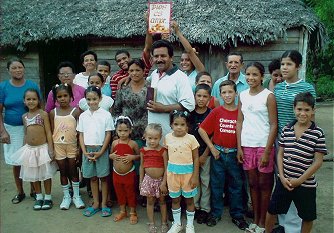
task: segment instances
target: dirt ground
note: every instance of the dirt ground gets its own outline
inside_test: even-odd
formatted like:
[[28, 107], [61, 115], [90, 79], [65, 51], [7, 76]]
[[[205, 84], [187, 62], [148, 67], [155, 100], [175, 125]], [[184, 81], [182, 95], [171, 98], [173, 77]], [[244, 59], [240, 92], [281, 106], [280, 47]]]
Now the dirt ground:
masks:
[[[104, 219], [97, 214], [89, 218], [82, 216], [82, 210], [78, 210], [71, 206], [71, 210], [65, 211], [59, 210], [59, 205], [62, 199], [62, 193], [59, 181], [59, 174], [55, 175], [52, 194], [53, 196], [54, 206], [51, 210], [45, 211], [33, 211], [32, 208], [34, 202], [32, 198], [28, 197], [22, 202], [16, 205], [11, 204], [11, 200], [15, 193], [15, 188], [10, 167], [5, 164], [1, 153], [0, 164], [0, 232], [3, 233], [57, 233], [61, 232], [74, 233], [91, 233], [95, 232], [102, 233], [110, 232], [117, 233], [136, 233], [147, 232], [147, 219], [144, 207], [138, 207], [139, 222], [135, 225], [130, 225], [128, 218], [118, 223], [113, 222], [113, 216]], [[317, 194], [318, 218], [314, 223], [313, 233], [330, 233], [334, 232], [333, 225], [334, 220], [333, 215], [334, 210], [333, 201], [333, 128], [333, 102], [319, 104], [317, 108], [316, 119], [319, 126], [323, 128], [326, 134], [326, 139], [329, 155], [325, 157], [326, 161], [316, 175], [319, 184]], [[195, 223], [196, 232], [204, 232], [208, 231], [212, 232], [235, 233], [242, 232], [232, 223], [227, 210], [225, 211], [222, 220], [214, 227], [209, 227]], [[89, 202], [84, 188], [80, 190], [85, 202]], [[25, 184], [25, 192], [29, 195], [29, 184]], [[112, 208], [113, 214], [118, 212], [117, 207]], [[157, 219], [159, 223], [159, 214], [156, 213]]]

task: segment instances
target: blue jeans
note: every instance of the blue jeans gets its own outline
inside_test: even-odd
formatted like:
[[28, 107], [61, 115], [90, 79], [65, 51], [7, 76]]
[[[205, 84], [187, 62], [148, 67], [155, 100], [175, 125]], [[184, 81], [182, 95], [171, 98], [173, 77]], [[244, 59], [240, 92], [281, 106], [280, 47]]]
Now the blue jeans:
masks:
[[223, 195], [224, 191], [225, 179], [228, 179], [228, 187], [230, 202], [229, 201], [230, 211], [230, 216], [233, 218], [244, 218], [244, 211], [242, 195], [243, 180], [242, 177], [242, 171], [241, 167], [238, 163], [236, 155], [236, 152], [224, 153], [220, 151], [220, 158], [216, 161], [212, 155], [211, 158], [210, 179], [211, 191], [211, 213], [214, 217], [218, 217], [220, 218], [223, 212]]

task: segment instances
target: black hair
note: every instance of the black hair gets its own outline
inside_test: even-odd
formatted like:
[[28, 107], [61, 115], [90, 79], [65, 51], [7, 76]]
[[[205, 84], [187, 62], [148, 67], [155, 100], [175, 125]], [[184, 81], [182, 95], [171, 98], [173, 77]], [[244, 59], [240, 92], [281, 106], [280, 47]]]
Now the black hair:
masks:
[[264, 66], [259, 62], [252, 62], [248, 64], [247, 63], [246, 69], [245, 69], [246, 71], [249, 67], [253, 67], [252, 66], [257, 68], [259, 71], [262, 77], [264, 76], [265, 70]]
[[228, 62], [229, 57], [232, 56], [240, 56], [240, 62], [242, 65], [243, 61], [243, 55], [239, 52], [238, 52], [232, 51], [234, 52], [230, 52], [226, 57], [226, 61]]
[[110, 69], [108, 70], [111, 71], [111, 66], [109, 62], [105, 60], [102, 60], [97, 62], [97, 67], [99, 65], [106, 66]]
[[168, 51], [168, 54], [171, 58], [173, 55], [173, 48], [171, 42], [170, 42], [167, 40], [162, 39], [162, 40], [155, 41], [152, 45], [152, 47], [151, 52], [153, 56], [153, 54], [154, 50], [158, 48], [166, 47]]
[[57, 67], [57, 74], [59, 74], [61, 68], [67, 67], [71, 68], [73, 73], [75, 74], [75, 68], [72, 62], [68, 61], [63, 61], [62, 63], [61, 61]]
[[138, 65], [142, 70], [145, 70], [145, 64], [142, 59], [135, 58], [128, 62], [128, 67], [129, 67], [134, 64]]
[[303, 102], [308, 104], [308, 105], [312, 107], [312, 109], [314, 108], [315, 104], [315, 99], [311, 93], [309, 92], [304, 92], [297, 94], [294, 99], [294, 106], [295, 108], [298, 102]]
[[55, 104], [57, 97], [57, 95], [58, 91], [63, 90], [67, 91], [67, 92], [71, 98], [72, 100], [73, 101], [74, 101], [74, 97], [71, 86], [67, 84], [55, 84], [57, 85], [53, 86], [52, 90], [53, 96], [53, 100]]
[[130, 53], [126, 50], [118, 50], [117, 52], [116, 50], [115, 59], [116, 61], [116, 57], [119, 55], [124, 53], [125, 54], [129, 57], [130, 57]]
[[281, 62], [279, 59], [275, 59], [271, 61], [268, 67], [269, 71], [270, 75], [271, 74], [276, 70], [278, 70], [276, 69], [280, 70]]
[[221, 92], [221, 90], [223, 86], [232, 86], [235, 92], [237, 92], [237, 90], [235, 82], [231, 80], [225, 80], [221, 82], [219, 86], [220, 94]]
[[10, 59], [7, 63], [7, 69], [9, 70], [10, 67], [13, 62], [17, 62], [21, 63], [24, 68], [25, 68], [25, 66], [22, 60], [16, 57], [14, 57]]
[[281, 62], [283, 58], [287, 58], [287, 57], [291, 59], [296, 65], [298, 68], [302, 63], [302, 57], [301, 53], [296, 50], [288, 50], [284, 52], [281, 58]]
[[86, 51], [80, 55], [80, 58], [81, 62], [84, 62], [84, 57], [88, 55], [93, 55], [96, 62], [97, 60], [97, 54], [93, 51], [90, 50]]
[[210, 73], [206, 71], [204, 71], [197, 73], [197, 74], [195, 78], [195, 82], [198, 83], [199, 79], [203, 76], [205, 75], [210, 77], [212, 82], [212, 77]]
[[[32, 92], [36, 93], [38, 100], [38, 104], [37, 106], [40, 110], [41, 108], [41, 98], [39, 93], [37, 89], [33, 88], [27, 88], [29, 89], [25, 90], [23, 97], [23, 99], [25, 99], [27, 92]], [[26, 111], [29, 111], [28, 107], [26, 106], [24, 107]]]
[[85, 91], [85, 99], [87, 95], [89, 92], [94, 92], [100, 97], [98, 98], [102, 98], [102, 96], [101, 89], [99, 87], [93, 86], [89, 86]]
[[211, 94], [211, 87], [209, 85], [205, 84], [198, 84], [198, 86], [197, 84], [194, 92], [195, 94], [200, 90], [206, 90], [209, 94], [210, 96]]
[[123, 124], [127, 125], [128, 128], [131, 129], [133, 125], [131, 118], [128, 116], [120, 116], [116, 118], [115, 121], [115, 129], [117, 129], [117, 127], [121, 124]]
[[88, 82], [89, 82], [91, 77], [96, 76], [98, 76], [103, 84], [105, 82], [103, 77], [102, 74], [99, 73], [94, 71], [95, 72], [90, 73], [89, 77], [88, 78]]
[[172, 125], [175, 119], [176, 118], [181, 117], [185, 119], [188, 126], [189, 128], [190, 122], [190, 113], [187, 111], [178, 110], [175, 110], [171, 111], [169, 116], [170, 120], [170, 125]]

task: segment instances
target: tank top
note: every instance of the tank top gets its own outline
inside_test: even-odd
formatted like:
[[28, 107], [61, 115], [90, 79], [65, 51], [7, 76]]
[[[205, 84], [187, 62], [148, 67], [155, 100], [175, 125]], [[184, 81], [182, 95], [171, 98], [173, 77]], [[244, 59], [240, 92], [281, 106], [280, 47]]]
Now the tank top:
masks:
[[76, 108], [73, 108], [71, 112], [68, 115], [62, 116], [57, 115], [57, 110], [55, 107], [54, 112], [55, 110], [54, 123], [54, 128], [53, 139], [54, 143], [61, 144], [72, 144], [77, 143], [77, 138], [76, 125], [77, 123], [75, 117], [72, 115]]
[[38, 114], [31, 118], [28, 118], [28, 113], [25, 117], [26, 125], [26, 127], [33, 125], [39, 125], [43, 127], [44, 127], [44, 121], [40, 114], [38, 112]]
[[155, 150], [146, 150], [143, 148], [139, 149], [141, 150], [139, 151], [143, 153], [143, 164], [144, 168], [164, 168], [164, 163], [163, 154], [166, 149], [162, 147], [159, 151]]
[[123, 143], [119, 143], [119, 139], [118, 142], [115, 146], [113, 151], [117, 151], [117, 154], [121, 156], [125, 156], [125, 154], [132, 154], [130, 155], [134, 154], [134, 152], [132, 148], [127, 144]]

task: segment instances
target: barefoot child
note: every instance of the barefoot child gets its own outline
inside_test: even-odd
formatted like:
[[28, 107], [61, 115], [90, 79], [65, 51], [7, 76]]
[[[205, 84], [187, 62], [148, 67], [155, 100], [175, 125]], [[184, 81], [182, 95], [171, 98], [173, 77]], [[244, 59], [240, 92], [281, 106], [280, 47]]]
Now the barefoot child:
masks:
[[119, 138], [113, 141], [111, 148], [111, 153], [109, 156], [113, 161], [113, 183], [117, 198], [120, 208], [120, 212], [114, 217], [114, 221], [117, 222], [122, 220], [127, 217], [126, 204], [130, 209], [130, 224], [136, 224], [138, 221], [136, 210], [136, 191], [135, 187], [136, 175], [135, 171], [134, 160], [139, 159], [139, 150], [138, 146], [136, 142], [130, 139], [131, 129], [133, 124], [130, 118], [126, 116], [119, 116], [115, 121], [116, 132]]
[[[51, 179], [58, 169], [55, 164], [51, 162], [53, 158], [53, 149], [52, 136], [48, 114], [45, 111], [41, 110], [41, 102], [39, 92], [35, 89], [26, 89], [24, 96], [24, 103], [28, 110], [22, 117], [24, 125], [24, 133], [25, 131], [24, 141], [25, 145], [12, 155], [12, 159], [16, 158], [17, 164], [21, 165], [20, 178], [24, 181], [33, 182], [34, 189], [36, 193], [36, 201], [33, 207], [34, 210], [44, 210], [51, 209], [53, 204], [51, 196]], [[43, 195], [41, 189], [41, 181], [44, 181], [45, 196], [43, 201]]]
[[[72, 200], [76, 208], [81, 209], [85, 207], [85, 205], [80, 197], [79, 188], [79, 177], [76, 165], [78, 153], [78, 141], [76, 128], [77, 120], [79, 116], [79, 112], [77, 108], [69, 106], [72, 100], [73, 102], [73, 95], [71, 86], [67, 84], [54, 85], [53, 92], [54, 99], [60, 106], [50, 111], [50, 120], [53, 137], [55, 152], [55, 159], [58, 165], [60, 173], [60, 182], [62, 186], [64, 195], [63, 199], [60, 205], [60, 209], [65, 210], [69, 210]], [[72, 199], [69, 191], [70, 187], [67, 176], [72, 179], [73, 199]]]
[[141, 164], [140, 165], [140, 195], [147, 197], [147, 214], [149, 222], [148, 225], [150, 233], [156, 233], [157, 231], [154, 220], [154, 206], [156, 199], [159, 199], [162, 223], [161, 228], [161, 232], [164, 233], [168, 232], [167, 215], [167, 210], [165, 201], [165, 197], [168, 193], [167, 186], [167, 178], [166, 174], [167, 162], [167, 154], [166, 149], [159, 144], [162, 136], [162, 129], [159, 124], [151, 123], [146, 128], [144, 134], [146, 141], [147, 146], [140, 149]]
[[294, 100], [294, 111], [296, 119], [283, 128], [279, 142], [279, 148], [277, 161], [279, 176], [269, 206], [266, 219], [266, 232], [271, 232], [275, 222], [277, 214], [286, 214], [292, 201], [295, 203], [298, 212], [298, 216], [302, 219], [302, 224], [300, 232], [305, 233], [311, 232], [313, 223], [316, 218], [316, 189], [317, 183], [314, 175], [321, 166], [323, 161], [323, 156], [327, 154], [325, 142], [325, 137], [322, 129], [315, 125], [313, 121], [315, 99], [310, 92], [298, 93]]
[[262, 64], [258, 62], [252, 62], [246, 68], [246, 80], [250, 88], [240, 93], [240, 99], [238, 107], [237, 135], [238, 149], [237, 156], [239, 163], [243, 164], [243, 169], [246, 171], [254, 213], [254, 221], [245, 232], [264, 232], [265, 218], [273, 186], [274, 156], [274, 144], [277, 133], [277, 116], [276, 101], [272, 92], [262, 86], [265, 70]]
[[[79, 140], [83, 156], [82, 164], [83, 176], [85, 178], [90, 178], [91, 188], [94, 201], [93, 205], [85, 209], [83, 213], [84, 216], [89, 217], [100, 211], [100, 205], [101, 203], [102, 210], [101, 217], [107, 217], [111, 215], [111, 209], [106, 206], [108, 190], [106, 178], [110, 173], [109, 166], [108, 147], [111, 137], [111, 131], [114, 130], [113, 121], [110, 113], [99, 106], [102, 96], [100, 88], [93, 86], [89, 86], [85, 92], [85, 96], [89, 109], [84, 112], [80, 115], [77, 130], [79, 133]], [[101, 182], [102, 196], [102, 200], [99, 199], [99, 179]]]
[[195, 232], [193, 223], [195, 212], [194, 198], [197, 194], [197, 190], [199, 175], [199, 171], [198, 150], [199, 144], [194, 136], [187, 133], [189, 128], [189, 121], [190, 113], [185, 111], [175, 110], [170, 113], [170, 125], [173, 131], [166, 135], [164, 144], [168, 151], [167, 181], [169, 194], [172, 199], [172, 210], [174, 222], [171, 228], [168, 232], [171, 233], [182, 231], [183, 227], [181, 223], [181, 206], [180, 208], [181, 194], [185, 199], [187, 208], [186, 212], [187, 218], [186, 232], [189, 233]]
[[209, 185], [210, 177], [210, 159], [209, 155], [210, 151], [198, 132], [199, 125], [201, 124], [211, 111], [211, 110], [207, 105], [210, 100], [211, 96], [211, 89], [209, 85], [205, 84], [198, 84], [195, 89], [195, 110], [190, 113], [190, 134], [194, 135], [200, 145], [199, 150], [199, 165], [200, 181], [198, 186], [199, 190], [198, 194], [194, 198], [195, 205], [196, 211], [195, 217], [198, 224], [206, 223], [208, 215], [211, 209], [210, 204], [210, 196], [211, 194]]
[[[248, 225], [244, 218], [244, 210], [242, 198], [242, 189], [243, 185], [242, 170], [237, 161], [237, 147], [236, 126], [238, 111], [235, 103], [235, 99], [237, 94], [236, 84], [230, 80], [223, 80], [219, 86], [221, 97], [224, 101], [224, 105], [213, 109], [200, 126], [199, 133], [209, 148], [212, 154], [210, 168], [211, 203], [215, 203], [211, 207], [211, 212], [206, 224], [209, 226], [215, 226], [220, 221], [223, 210], [223, 196], [225, 181], [225, 179], [229, 179], [228, 186], [230, 201], [230, 214], [232, 218], [232, 222], [237, 225], [240, 230], [245, 230]], [[210, 139], [208, 135], [210, 135], [213, 134], [212, 141]]]

